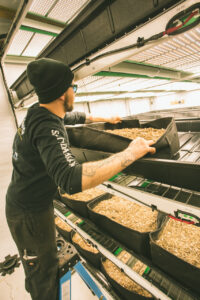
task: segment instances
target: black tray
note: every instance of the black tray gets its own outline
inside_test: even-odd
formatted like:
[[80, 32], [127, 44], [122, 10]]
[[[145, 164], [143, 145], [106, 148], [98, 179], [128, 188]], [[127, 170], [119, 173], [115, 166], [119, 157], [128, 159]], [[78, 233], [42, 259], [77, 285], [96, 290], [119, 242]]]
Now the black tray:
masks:
[[63, 238], [69, 242], [71, 242], [71, 238], [72, 228], [70, 232], [69, 230], [69, 232], [60, 228], [59, 226], [55, 225], [57, 230], [62, 236]]
[[[146, 299], [150, 300], [155, 298], [149, 297], [149, 298], [138, 294], [134, 292], [130, 291], [119, 284], [113, 279], [109, 276], [104, 267], [102, 263], [101, 264], [101, 270], [102, 272], [116, 291], [118, 295], [119, 295], [121, 300], [142, 300]], [[103, 260], [105, 260], [104, 258]]]
[[95, 267], [95, 268], [100, 269], [100, 264], [101, 256], [100, 252], [96, 253], [93, 253], [82, 248], [78, 244], [74, 242], [72, 238], [75, 233], [74, 230], [71, 234], [71, 239], [72, 243], [80, 254], [90, 263]]
[[194, 291], [200, 294], [200, 269], [192, 265], [176, 256], [172, 254], [155, 243], [155, 242], [158, 238], [159, 235], [164, 225], [165, 227], [166, 221], [161, 228], [155, 232], [154, 232], [150, 234], [150, 240], [151, 254], [153, 263], [159, 267], [174, 278], [185, 286], [190, 288]]
[[88, 126], [66, 127], [70, 142], [73, 146], [83, 148], [101, 151], [113, 153], [119, 152], [127, 148], [129, 144], [132, 140], [127, 138], [103, 131], [107, 129], [132, 128], [147, 128], [152, 127], [158, 129], [162, 128], [166, 129], [165, 133], [160, 137], [154, 145], [157, 149], [168, 148], [168, 156], [171, 157], [179, 150], [179, 142], [177, 130], [175, 122], [171, 117], [156, 120], [140, 125], [139, 120], [124, 120], [120, 123], [116, 124], [100, 123], [96, 124], [92, 124]]
[[[93, 209], [97, 204], [103, 200], [106, 200], [114, 196], [110, 194], [106, 194], [98, 197], [90, 203], [88, 205], [89, 218], [97, 225], [105, 230], [112, 236], [118, 240], [130, 249], [134, 251], [139, 254], [143, 255], [149, 258], [150, 256], [149, 233], [149, 232], [142, 233], [129, 228], [122, 225], [114, 221], [103, 215], [97, 213], [93, 211]], [[162, 213], [159, 217], [158, 223], [160, 223], [161, 222], [160, 217], [164, 215]]]
[[96, 198], [96, 197], [92, 199], [87, 201], [83, 201], [75, 200], [65, 197], [61, 194], [61, 202], [62, 202], [68, 206], [70, 208], [77, 212], [82, 216], [86, 218], [88, 218], [89, 214], [88, 215], [88, 210], [87, 205]]

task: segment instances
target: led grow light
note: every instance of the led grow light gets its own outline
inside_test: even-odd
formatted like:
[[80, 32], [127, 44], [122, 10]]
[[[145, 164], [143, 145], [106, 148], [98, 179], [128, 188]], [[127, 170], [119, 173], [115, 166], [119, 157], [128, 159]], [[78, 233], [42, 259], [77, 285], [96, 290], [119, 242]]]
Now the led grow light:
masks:
[[[175, 37], [172, 37], [167, 43], [165, 40], [161, 41], [159, 45], [153, 46], [135, 55], [131, 56], [131, 60], [140, 62], [144, 62], [152, 64], [165, 66], [173, 68], [179, 67], [185, 63], [192, 62], [193, 58], [192, 55], [198, 55], [198, 59], [200, 59], [200, 26], [192, 29], [186, 33], [181, 34]], [[187, 59], [185, 59], [186, 57], [187, 55]]]
[[21, 54], [26, 46], [33, 35], [33, 33], [31, 32], [20, 30], [16, 33], [16, 34], [9, 49], [7, 54], [12, 55], [21, 55]]
[[48, 17], [58, 20], [62, 22], [67, 22], [72, 18], [78, 13], [79, 13], [82, 8], [90, 1], [86, 0], [72, 0], [74, 1], [68, 0], [60, 0], [53, 8], [48, 15]]
[[36, 33], [30, 43], [26, 49], [23, 53], [23, 56], [32, 56], [36, 57], [47, 44], [53, 39], [52, 36], [41, 34], [37, 33], [37, 35]]
[[29, 10], [29, 11], [33, 13], [38, 14], [45, 16], [52, 6], [56, 1], [57, 0], [34, 0]]

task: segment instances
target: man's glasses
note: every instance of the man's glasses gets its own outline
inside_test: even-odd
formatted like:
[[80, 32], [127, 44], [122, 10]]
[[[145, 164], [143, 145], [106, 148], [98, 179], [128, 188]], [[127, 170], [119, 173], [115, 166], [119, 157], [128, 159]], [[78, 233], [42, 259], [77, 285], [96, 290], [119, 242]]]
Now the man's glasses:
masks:
[[72, 87], [75, 94], [77, 92], [78, 86], [77, 84], [71, 84], [70, 87]]

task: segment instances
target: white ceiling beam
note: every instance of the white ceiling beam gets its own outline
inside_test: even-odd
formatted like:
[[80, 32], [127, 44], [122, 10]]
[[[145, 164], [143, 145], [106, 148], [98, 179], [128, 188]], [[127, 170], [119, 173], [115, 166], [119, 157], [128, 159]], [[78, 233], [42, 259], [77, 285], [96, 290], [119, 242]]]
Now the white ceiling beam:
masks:
[[25, 18], [22, 23], [22, 25], [24, 25], [30, 27], [36, 28], [42, 30], [59, 34], [62, 30], [64, 28], [62, 28], [58, 26], [53, 25], [46, 23], [27, 18]]
[[22, 56], [8, 55], [7, 55], [4, 60], [5, 65], [6, 64], [10, 63], [8, 64], [27, 64], [33, 60], [35, 60], [35, 57]]

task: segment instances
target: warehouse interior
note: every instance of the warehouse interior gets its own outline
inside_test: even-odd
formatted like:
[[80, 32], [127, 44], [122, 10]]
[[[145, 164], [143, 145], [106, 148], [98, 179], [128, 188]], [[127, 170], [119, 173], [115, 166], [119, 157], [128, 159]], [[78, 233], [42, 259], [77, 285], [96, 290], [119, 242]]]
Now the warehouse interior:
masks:
[[[0, 99], [1, 104], [0, 115], [0, 143], [1, 221], [0, 232], [1, 246], [0, 257], [1, 275], [0, 279], [1, 299], [27, 300], [31, 298], [24, 288], [24, 273], [22, 265], [9, 268], [14, 272], [3, 273], [3, 262], [8, 255], [12, 256], [18, 253], [8, 228], [5, 215], [5, 197], [12, 173], [12, 143], [17, 129], [23, 120], [30, 106], [38, 102], [37, 96], [27, 77], [26, 70], [28, 63], [36, 59], [45, 57], [58, 60], [70, 66], [75, 76], [75, 82], [78, 86], [73, 110], [106, 118], [118, 116], [127, 124], [137, 121], [142, 128], [147, 123], [163, 118], [173, 118], [170, 124], [176, 132], [166, 138], [171, 154], [161, 150], [155, 158], [148, 157], [138, 161], [133, 167], [101, 185], [100, 189], [106, 192], [151, 209], [151, 213], [160, 212], [182, 224], [191, 223], [196, 231], [190, 233], [195, 243], [190, 248], [196, 247], [196, 254], [200, 262], [200, 190], [198, 180], [200, 172], [200, 154], [199, 150], [200, 130], [200, 2], [196, 0], [78, 0], [0, 0], [0, 84], [1, 88]], [[71, 281], [71, 298], [68, 294], [59, 298], [76, 300], [85, 299], [154, 299], [195, 300], [200, 299], [199, 281], [200, 265], [187, 263], [181, 258], [174, 260], [165, 254], [154, 253], [150, 259], [138, 251], [127, 246], [125, 239], [114, 235], [92, 219], [83, 217], [76, 209], [63, 204], [59, 195], [55, 202], [55, 215], [70, 226], [88, 242], [95, 246], [100, 253], [111, 261], [150, 295], [145, 297], [137, 294], [129, 294], [119, 290], [112, 281], [90, 263], [79, 250], [85, 267], [103, 294], [99, 294], [94, 287], [89, 287], [74, 270]], [[102, 159], [117, 151], [109, 149], [109, 136], [104, 148], [89, 147], [71, 139], [72, 152], [80, 163]], [[113, 252], [94, 238], [101, 232], [105, 240], [109, 238], [115, 246]], [[126, 254], [133, 261], [141, 262], [143, 272], [135, 271], [127, 264]], [[93, 130], [110, 129], [98, 124], [90, 129], [82, 129], [89, 133]], [[77, 224], [78, 220], [91, 227], [89, 232]], [[177, 238], [179, 243], [185, 239], [183, 230]], [[66, 128], [70, 138], [74, 133], [72, 128]], [[123, 253], [126, 248], [126, 253], [121, 260], [117, 253]], [[173, 147], [169, 144], [174, 142], [177, 138], [177, 144]], [[77, 217], [69, 219], [69, 212]], [[120, 231], [116, 224], [113, 231]]]

